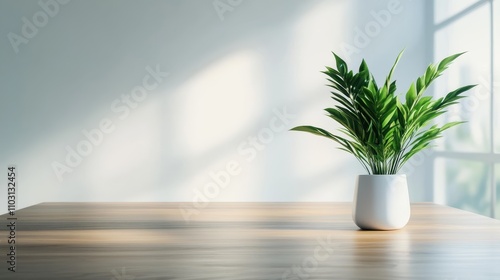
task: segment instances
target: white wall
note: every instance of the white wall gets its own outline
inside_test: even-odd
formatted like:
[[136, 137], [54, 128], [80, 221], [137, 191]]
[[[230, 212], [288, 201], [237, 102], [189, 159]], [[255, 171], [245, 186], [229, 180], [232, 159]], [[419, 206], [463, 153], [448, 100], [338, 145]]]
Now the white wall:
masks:
[[[328, 140], [284, 130], [300, 124], [313, 124], [335, 129], [332, 123], [321, 110], [331, 104], [322, 71], [324, 65], [333, 65], [332, 50], [344, 55], [354, 68], [364, 56], [378, 79], [383, 79], [399, 50], [407, 48], [396, 75], [403, 91], [413, 78], [422, 73], [430, 61], [426, 42], [424, 1], [332, 1], [274, 0], [216, 1], [235, 5], [219, 16], [213, 1], [129, 1], [74, 0], [58, 7], [45, 23], [38, 1], [0, 1], [1, 60], [0, 79], [2, 85], [0, 126], [2, 130], [0, 158], [2, 168], [14, 162], [19, 170], [19, 205], [23, 207], [46, 201], [191, 201], [199, 190], [212, 181], [209, 173], [225, 169], [228, 163], [237, 165], [238, 174], [230, 177], [230, 183], [210, 201], [351, 201], [355, 175], [364, 173], [353, 157], [338, 150]], [[81, 130], [97, 129], [103, 119], [109, 119], [115, 130], [103, 134], [103, 141], [59, 180], [52, 166], [55, 161], [65, 165], [66, 146], [76, 149], [78, 144], [86, 139]], [[133, 87], [142, 86], [148, 67], [170, 73], [125, 116], [121, 95], [130, 95]], [[421, 172], [409, 172], [412, 200], [430, 200], [431, 186], [424, 183]], [[23, 37], [23, 16], [33, 23], [34, 14], [41, 23], [36, 32], [25, 29], [27, 43], [20, 43], [17, 54], [8, 36], [11, 32]], [[399, 10], [386, 22], [376, 23], [373, 12]], [[275, 112], [284, 109], [295, 117], [282, 125]], [[251, 149], [250, 138], [260, 134], [268, 142]], [[371, 38], [356, 37], [357, 29], [371, 28]], [[6, 191], [1, 190], [0, 213], [6, 212]], [[347, 45], [358, 47], [359, 53], [348, 55], [341, 49]]]

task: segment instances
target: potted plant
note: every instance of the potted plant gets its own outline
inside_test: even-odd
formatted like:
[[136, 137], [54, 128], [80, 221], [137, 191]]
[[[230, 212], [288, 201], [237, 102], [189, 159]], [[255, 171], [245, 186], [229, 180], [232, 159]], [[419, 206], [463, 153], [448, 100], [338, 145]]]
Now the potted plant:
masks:
[[302, 131], [329, 138], [340, 145], [340, 149], [352, 154], [367, 171], [368, 175], [359, 175], [356, 183], [353, 207], [353, 221], [362, 229], [390, 230], [404, 227], [410, 218], [410, 205], [406, 177], [397, 173], [410, 158], [420, 151], [428, 147], [433, 140], [440, 137], [443, 131], [462, 122], [451, 122], [443, 125], [431, 124], [434, 119], [445, 112], [450, 105], [456, 104], [459, 99], [464, 98], [464, 93], [476, 85], [464, 86], [448, 93], [443, 97], [437, 99], [423, 94], [433, 81], [441, 75], [453, 61], [463, 53], [455, 54], [445, 58], [438, 63], [429, 65], [424, 74], [411, 84], [405, 95], [405, 100], [401, 101], [397, 94], [396, 81], [392, 80], [393, 73], [403, 53], [403, 50], [397, 57], [387, 77], [381, 87], [377, 84], [365, 61], [361, 62], [358, 73], [349, 70], [345, 61], [334, 53], [336, 68], [327, 67], [322, 73], [327, 74], [328, 86], [332, 88], [331, 97], [336, 103], [334, 107], [325, 109], [327, 116], [341, 125], [340, 134], [331, 132], [314, 126], [298, 126], [290, 129], [294, 131]]

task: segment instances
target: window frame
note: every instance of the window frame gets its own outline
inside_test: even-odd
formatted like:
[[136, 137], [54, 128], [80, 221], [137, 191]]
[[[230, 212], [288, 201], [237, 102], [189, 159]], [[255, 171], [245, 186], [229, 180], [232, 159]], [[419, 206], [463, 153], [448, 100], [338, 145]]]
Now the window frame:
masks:
[[458, 12], [439, 22], [435, 22], [435, 3], [440, 0], [428, 1], [427, 9], [428, 15], [426, 19], [428, 34], [428, 44], [427, 48], [429, 56], [434, 62], [435, 36], [438, 31], [455, 23], [462, 19], [472, 12], [486, 5], [489, 5], [490, 22], [489, 20], [490, 30], [490, 67], [489, 71], [490, 79], [489, 84], [491, 92], [489, 97], [490, 107], [489, 117], [490, 119], [489, 129], [490, 145], [488, 152], [464, 152], [445, 150], [433, 150], [432, 156], [432, 164], [427, 166], [433, 188], [432, 198], [434, 202], [441, 203], [446, 202], [444, 195], [444, 186], [436, 185], [435, 178], [436, 163], [437, 159], [452, 159], [474, 161], [482, 163], [488, 166], [488, 185], [490, 196], [490, 217], [500, 219], [500, 216], [496, 216], [497, 196], [496, 190], [498, 166], [500, 163], [500, 151], [496, 152], [495, 142], [496, 138], [500, 136], [500, 131], [495, 131], [495, 126], [494, 121], [495, 115], [500, 115], [500, 111], [495, 113], [495, 82], [496, 69], [500, 72], [500, 68], [495, 69], [495, 50], [498, 38], [494, 34], [495, 19], [494, 12], [496, 5], [500, 5], [500, 0], [480, 0]]

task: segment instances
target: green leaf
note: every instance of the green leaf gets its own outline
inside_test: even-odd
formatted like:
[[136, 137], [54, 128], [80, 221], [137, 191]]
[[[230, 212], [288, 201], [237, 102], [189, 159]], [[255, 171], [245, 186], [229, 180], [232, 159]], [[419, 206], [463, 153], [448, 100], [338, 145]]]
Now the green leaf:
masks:
[[337, 69], [342, 76], [345, 76], [348, 70], [347, 64], [345, 63], [346, 62], [334, 53], [332, 52], [335, 58], [336, 62]]
[[452, 127], [466, 122], [462, 121], [457, 121], [455, 122], [451, 122], [444, 125], [443, 125], [440, 129], [441, 132]]
[[447, 69], [448, 65], [454, 61], [457, 58], [465, 53], [466, 52], [461, 52], [447, 57], [442, 60], [438, 65], [437, 70], [438, 68], [438, 73], [440, 73]]
[[289, 130], [294, 131], [299, 131], [311, 133], [315, 135], [326, 137], [334, 140], [338, 139], [334, 136], [334, 135], [327, 131], [323, 129], [317, 127], [311, 126], [298, 126], [291, 129]]
[[422, 79], [422, 85], [419, 89], [419, 90], [425, 88], [430, 84], [432, 80], [436, 78], [436, 67], [432, 64], [430, 65], [429, 65], [424, 76], [424, 79]]
[[397, 111], [393, 110], [389, 112], [388, 115], [385, 116], [382, 121], [382, 126], [386, 126], [393, 120], [393, 116], [394, 116], [396, 112]]
[[409, 88], [406, 95], [406, 106], [410, 109], [412, 108], [414, 103], [417, 98], [417, 93], [415, 83], [412, 83]]
[[457, 89], [448, 93], [442, 100], [437, 109], [442, 108], [452, 105], [452, 103], [464, 97], [465, 96], [461, 96], [461, 94], [473, 88], [478, 85], [466, 85], [468, 86], [464, 86]]
[[396, 67], [404, 52], [404, 50], [402, 50], [398, 55], [390, 70], [390, 71], [386, 79], [386, 83], [385, 84], [387, 88], [389, 88], [393, 73]]
[[352, 153], [369, 174], [395, 174], [413, 156], [422, 150], [431, 146], [432, 141], [440, 137], [444, 131], [462, 123], [460, 122], [450, 122], [440, 126], [431, 124], [439, 116], [446, 113], [447, 108], [465, 97], [465, 92], [470, 90], [476, 85], [466, 85], [449, 92], [444, 97], [436, 98], [424, 94], [429, 85], [442, 74], [452, 62], [462, 54], [455, 54], [447, 57], [436, 64], [430, 64], [423, 75], [415, 80], [410, 86], [405, 95], [405, 100], [404, 104], [396, 94], [397, 88], [396, 81], [392, 81], [392, 77], [404, 51], [398, 55], [385, 80], [383, 86], [379, 88], [365, 60], [362, 60], [357, 73], [349, 69], [345, 61], [334, 53], [336, 68], [328, 67], [323, 72], [327, 77], [327, 86], [332, 88], [331, 97], [335, 103], [332, 108], [326, 108], [327, 116], [341, 126], [335, 134], [323, 129], [313, 126], [300, 126], [292, 128], [293, 131], [301, 131], [328, 138], [336, 142], [341, 150]]
[[363, 59], [360, 65], [359, 70], [360, 73], [365, 71], [365, 72], [369, 73], [369, 70], [365, 60]]

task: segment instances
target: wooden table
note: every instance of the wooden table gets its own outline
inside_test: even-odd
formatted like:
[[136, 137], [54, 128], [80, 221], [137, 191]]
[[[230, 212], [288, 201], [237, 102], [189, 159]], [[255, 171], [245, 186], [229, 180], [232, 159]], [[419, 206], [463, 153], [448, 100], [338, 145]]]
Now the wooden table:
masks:
[[468, 279], [500, 279], [500, 221], [448, 207], [427, 203], [412, 204], [412, 219], [405, 229], [394, 231], [361, 231], [352, 223], [350, 203], [211, 203], [186, 222], [178, 207], [189, 205], [177, 203], [42, 203], [17, 212], [16, 236], [17, 246], [17, 273], [7, 272], [6, 256], [7, 215], [0, 216], [1, 234], [1, 246], [0, 279], [104, 279], [108, 280], [159, 279], [249, 279], [442, 279], [457, 280]]

